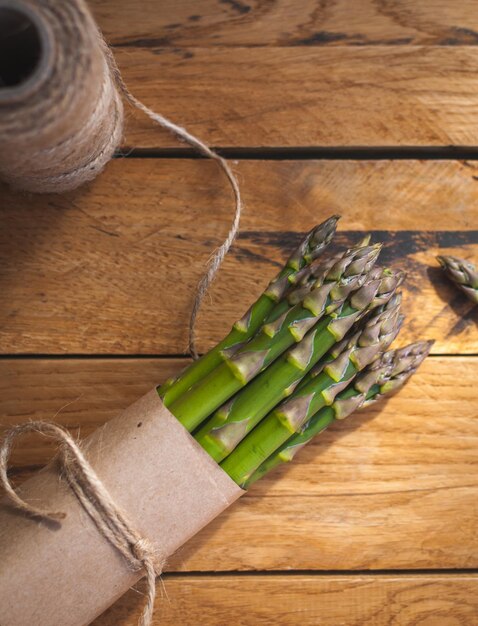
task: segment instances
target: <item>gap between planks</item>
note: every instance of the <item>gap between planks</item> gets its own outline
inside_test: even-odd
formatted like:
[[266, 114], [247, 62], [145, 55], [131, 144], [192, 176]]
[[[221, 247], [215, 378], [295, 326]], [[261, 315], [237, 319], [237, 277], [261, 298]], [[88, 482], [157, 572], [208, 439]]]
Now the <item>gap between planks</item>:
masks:
[[[454, 146], [378, 146], [373, 147], [357, 146], [322, 146], [232, 147], [224, 147], [210, 146], [213, 150], [225, 158], [233, 160], [354, 160], [360, 161], [367, 160], [373, 161], [388, 160], [450, 160], [454, 161], [471, 160], [478, 160], [478, 147]], [[132, 146], [125, 146], [115, 154], [115, 158], [180, 159], [207, 159], [191, 148], [182, 147], [174, 148], [163, 148], [159, 147], [143, 148]]]
[[478, 568], [424, 568], [420, 569], [373, 569], [329, 570], [325, 569], [261, 570], [253, 570], [249, 571], [237, 570], [220, 571], [210, 570], [198, 570], [165, 572], [161, 574], [162, 579], [203, 578], [231, 578], [235, 577], [246, 578], [251, 578], [264, 576], [277, 577], [301, 577], [305, 576], [324, 577], [348, 577], [367, 576], [371, 577], [380, 576], [396, 576], [400, 577], [411, 576], [438, 576], [442, 575], [463, 576], [478, 575]]

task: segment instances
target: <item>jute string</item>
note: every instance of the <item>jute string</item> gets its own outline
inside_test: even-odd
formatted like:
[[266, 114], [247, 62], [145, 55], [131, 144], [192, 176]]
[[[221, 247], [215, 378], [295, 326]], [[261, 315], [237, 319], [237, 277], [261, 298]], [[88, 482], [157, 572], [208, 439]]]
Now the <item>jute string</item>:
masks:
[[111, 51], [105, 42], [83, 0], [0, 0], [0, 8], [11, 7], [24, 12], [27, 19], [34, 24], [42, 44], [41, 61], [31, 80], [15, 89], [0, 88], [0, 177], [18, 188], [38, 192], [61, 192], [73, 189], [96, 177], [113, 156], [120, 144], [123, 133], [123, 109], [121, 95], [133, 106], [141, 111], [155, 123], [171, 132], [174, 136], [187, 143], [202, 155], [217, 162], [225, 174], [234, 194], [235, 208], [231, 227], [224, 241], [211, 256], [205, 272], [197, 285], [189, 323], [189, 349], [194, 359], [198, 357], [195, 339], [196, 319], [204, 297], [238, 232], [242, 208], [241, 194], [238, 181], [228, 162], [205, 143], [180, 126], [147, 107], [132, 94], [125, 84]]
[[10, 504], [20, 511], [34, 518], [59, 522], [65, 518], [65, 513], [58, 511], [48, 511], [35, 507], [20, 498], [13, 488], [7, 476], [8, 462], [15, 439], [23, 434], [31, 432], [38, 433], [51, 438], [59, 443], [58, 458], [62, 474], [83, 507], [104, 537], [123, 555], [132, 570], [143, 570], [146, 578], [146, 600], [138, 626], [150, 626], [152, 621], [156, 591], [156, 577], [161, 573], [165, 560], [161, 555], [159, 549], [148, 540], [141, 536], [127, 516], [115, 503], [100, 479], [68, 431], [58, 425], [41, 421], [34, 421], [12, 427], [6, 434], [0, 448], [0, 483]]
[[198, 355], [195, 342], [195, 329], [197, 317], [203, 299], [218, 270], [230, 248], [238, 232], [242, 210], [242, 199], [238, 181], [227, 160], [219, 155], [198, 138], [192, 135], [185, 129], [175, 124], [163, 116], [151, 110], [131, 94], [124, 81], [111, 51], [105, 42], [104, 48], [109, 67], [114, 77], [116, 84], [127, 101], [143, 112], [156, 123], [165, 128], [180, 139], [185, 141], [201, 154], [216, 161], [224, 172], [233, 190], [235, 202], [235, 208], [233, 221], [225, 240], [217, 250], [212, 254], [206, 271], [198, 283], [189, 322], [189, 349], [193, 358], [197, 359]]

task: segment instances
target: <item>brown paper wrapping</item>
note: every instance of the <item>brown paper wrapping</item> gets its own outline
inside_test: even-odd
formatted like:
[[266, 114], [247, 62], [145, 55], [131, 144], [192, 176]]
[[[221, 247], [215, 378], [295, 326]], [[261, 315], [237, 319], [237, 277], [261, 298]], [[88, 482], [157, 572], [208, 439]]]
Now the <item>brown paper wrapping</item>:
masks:
[[[53, 464], [25, 483], [18, 492], [22, 498], [46, 509], [66, 512], [67, 516], [60, 526], [34, 521], [5, 506], [0, 506], [0, 626], [86, 626], [141, 578], [141, 573], [133, 572], [118, 551], [103, 537], [66, 484], [59, 476], [58, 468]], [[115, 501], [125, 512], [138, 531], [158, 547], [162, 555], [169, 556], [244, 493], [204, 451], [160, 401], [156, 390], [152, 390], [84, 441], [83, 448], [87, 458]]]

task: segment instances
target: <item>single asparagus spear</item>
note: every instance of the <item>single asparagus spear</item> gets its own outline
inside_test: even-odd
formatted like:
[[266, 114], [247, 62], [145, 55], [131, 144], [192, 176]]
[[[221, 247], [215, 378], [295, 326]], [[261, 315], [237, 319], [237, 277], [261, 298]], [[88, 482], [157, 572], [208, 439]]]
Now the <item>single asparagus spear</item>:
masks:
[[264, 292], [241, 319], [235, 323], [228, 335], [218, 344], [207, 353], [187, 367], [176, 379], [170, 379], [163, 384], [158, 391], [165, 405], [169, 406], [195, 383], [203, 378], [221, 362], [221, 350], [229, 349], [253, 336], [275, 305], [279, 302], [302, 269], [306, 267], [319, 256], [329, 244], [335, 234], [336, 226], [339, 216], [335, 215], [330, 218], [310, 231], [298, 247], [289, 258], [281, 271], [270, 283]]
[[226, 459], [220, 465], [236, 483], [242, 484], [260, 465], [295, 433], [300, 432], [311, 417], [322, 408], [333, 403], [337, 394], [344, 390], [355, 376], [387, 349], [398, 333], [404, 319], [399, 313], [401, 297], [397, 293], [387, 305], [378, 308], [352, 337], [341, 343], [339, 351], [332, 349], [330, 357], [322, 365], [320, 371], [305, 384], [296, 389], [292, 395], [272, 411], [246, 436]]
[[[218, 462], [222, 461], [240, 442], [255, 425], [284, 398], [290, 395], [303, 377], [336, 342], [342, 340], [356, 321], [362, 317], [372, 308], [384, 303], [385, 294], [381, 292], [382, 281], [391, 289], [386, 300], [390, 299], [402, 279], [402, 273], [393, 274], [388, 270], [383, 270], [386, 276], [380, 278], [368, 278], [366, 283], [347, 300], [338, 312], [331, 316], [327, 316], [316, 325], [297, 346], [289, 350], [238, 394], [207, 421], [196, 435], [196, 439], [207, 452]], [[394, 284], [389, 282], [393, 276]]]
[[[290, 346], [301, 341], [307, 332], [322, 318], [329, 315], [342, 306], [349, 294], [359, 289], [366, 279], [370, 269], [375, 262], [381, 247], [376, 245], [346, 252], [343, 256], [329, 271], [324, 282], [317, 288], [311, 291], [303, 302], [291, 308], [274, 322], [263, 325], [257, 335], [242, 348], [230, 357], [226, 355], [222, 363], [203, 379], [169, 406], [170, 410], [185, 427], [190, 431], [197, 427], [203, 420], [269, 365]], [[347, 313], [356, 313], [354, 308]]]
[[478, 270], [471, 262], [452, 256], [443, 255], [436, 257], [448, 277], [476, 304], [478, 304]]
[[433, 341], [422, 341], [410, 345], [402, 349], [389, 351], [371, 365], [357, 378], [355, 383], [338, 395], [333, 405], [322, 409], [311, 418], [302, 432], [294, 435], [264, 462], [259, 467], [250, 477], [246, 477], [241, 486], [247, 488], [259, 479], [276, 467], [292, 460], [300, 449], [337, 419], [343, 419], [358, 408], [368, 406], [385, 396], [398, 390], [416, 371], [431, 349]]

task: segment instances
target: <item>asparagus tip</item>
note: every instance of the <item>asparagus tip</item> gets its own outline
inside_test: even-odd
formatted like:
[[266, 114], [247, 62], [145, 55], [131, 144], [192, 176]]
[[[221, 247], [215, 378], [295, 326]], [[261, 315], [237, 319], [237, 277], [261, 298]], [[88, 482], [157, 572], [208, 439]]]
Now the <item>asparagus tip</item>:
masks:
[[302, 241], [298, 247], [289, 258], [285, 265], [297, 271], [317, 258], [329, 244], [333, 237], [336, 231], [336, 226], [339, 216], [334, 215], [318, 225], [313, 227]]
[[366, 235], [358, 242], [357, 247], [369, 246], [371, 239], [371, 235], [370, 233]]
[[326, 220], [312, 229], [309, 234], [309, 245], [310, 249], [309, 255], [312, 260], [315, 256], [314, 249], [318, 245], [321, 251], [331, 240], [335, 233], [338, 220], [340, 219], [340, 215], [333, 215]]
[[449, 255], [440, 255], [436, 257], [445, 273], [456, 285], [459, 288], [476, 304], [478, 304], [478, 270], [474, 264], [467, 260]]

